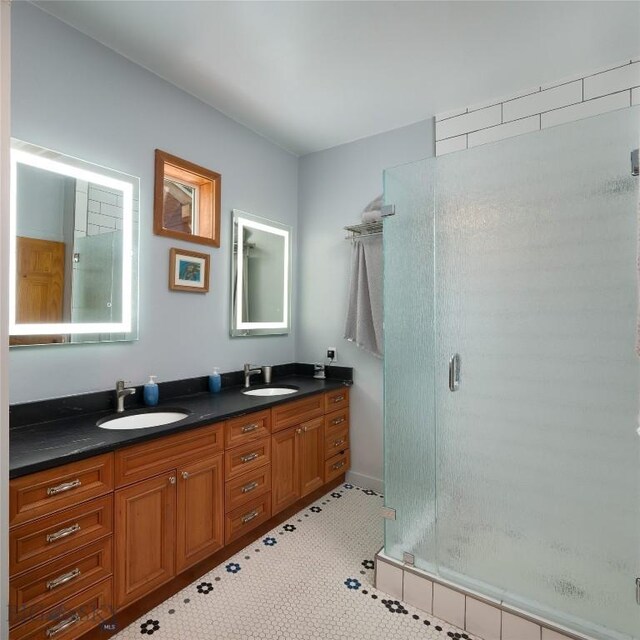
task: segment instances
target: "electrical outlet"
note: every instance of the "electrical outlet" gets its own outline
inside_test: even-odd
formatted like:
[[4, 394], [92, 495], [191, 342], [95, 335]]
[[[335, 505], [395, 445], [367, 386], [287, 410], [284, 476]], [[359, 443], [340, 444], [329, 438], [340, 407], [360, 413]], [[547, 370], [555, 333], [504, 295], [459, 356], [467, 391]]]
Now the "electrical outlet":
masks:
[[331, 348], [327, 348], [327, 359], [334, 361], [337, 360], [337, 350], [333, 347], [329, 347]]

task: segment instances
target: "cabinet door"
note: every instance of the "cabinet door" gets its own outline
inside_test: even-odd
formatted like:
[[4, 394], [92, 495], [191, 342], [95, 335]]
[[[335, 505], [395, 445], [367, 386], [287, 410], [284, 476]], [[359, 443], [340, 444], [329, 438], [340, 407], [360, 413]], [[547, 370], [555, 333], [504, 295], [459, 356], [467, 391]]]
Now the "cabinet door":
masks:
[[300, 496], [299, 456], [297, 452], [298, 442], [302, 434], [302, 428], [294, 427], [282, 431], [272, 436], [272, 516], [278, 513], [296, 501]]
[[175, 574], [175, 544], [176, 474], [174, 470], [168, 474], [163, 474], [116, 491], [115, 496], [115, 563], [114, 573], [116, 580], [115, 592], [116, 606], [120, 608], [151, 592], [157, 587], [171, 579]]
[[219, 549], [224, 545], [224, 498], [223, 455], [219, 454], [189, 465], [184, 465], [178, 469], [177, 509], [177, 535], [176, 568], [177, 573], [207, 557]]
[[324, 484], [324, 418], [320, 417], [302, 424], [301, 426], [302, 430], [298, 445], [300, 477], [300, 496], [304, 497]]

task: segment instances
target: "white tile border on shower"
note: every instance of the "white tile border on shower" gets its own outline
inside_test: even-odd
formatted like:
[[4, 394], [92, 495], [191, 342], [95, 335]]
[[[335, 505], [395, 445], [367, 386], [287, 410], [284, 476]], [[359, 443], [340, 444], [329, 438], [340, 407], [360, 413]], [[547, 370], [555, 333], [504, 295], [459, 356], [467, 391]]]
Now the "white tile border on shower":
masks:
[[508, 97], [437, 114], [434, 119], [435, 131], [435, 155], [439, 156], [495, 141], [595, 115], [640, 104], [640, 59], [636, 57], [589, 73], [546, 84], [518, 92]]
[[[375, 555], [375, 570], [374, 579], [376, 588], [408, 603], [447, 622], [488, 640], [582, 640], [595, 640], [588, 636], [565, 628], [489, 597], [482, 595], [389, 557], [381, 550]], [[393, 592], [388, 592], [384, 589], [389, 583], [387, 577], [393, 575]], [[401, 570], [405, 576], [401, 579], [399, 574], [391, 569]], [[398, 591], [400, 584], [403, 590]]]

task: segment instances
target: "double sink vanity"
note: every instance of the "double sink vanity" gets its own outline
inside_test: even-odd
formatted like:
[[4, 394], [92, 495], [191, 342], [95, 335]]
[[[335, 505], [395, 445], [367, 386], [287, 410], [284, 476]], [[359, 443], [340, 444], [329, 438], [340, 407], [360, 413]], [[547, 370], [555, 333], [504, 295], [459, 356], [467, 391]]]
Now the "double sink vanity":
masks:
[[[347, 379], [318, 380], [306, 375], [288, 375], [267, 386], [224, 388], [219, 394], [207, 394], [205, 379], [194, 379], [176, 387], [173, 393], [189, 393], [167, 398], [154, 410], [132, 409], [120, 414], [86, 411], [91, 401], [77, 397], [48, 408], [48, 422], [35, 422], [38, 407], [17, 407], [16, 424], [11, 431], [10, 535], [10, 603], [12, 640], [58, 639], [73, 640], [228, 545], [255, 530], [288, 507], [293, 507], [314, 491], [341, 482], [349, 465], [349, 375]], [[158, 416], [163, 412], [179, 413], [178, 420], [155, 426], [118, 425], [118, 420], [132, 421]]]

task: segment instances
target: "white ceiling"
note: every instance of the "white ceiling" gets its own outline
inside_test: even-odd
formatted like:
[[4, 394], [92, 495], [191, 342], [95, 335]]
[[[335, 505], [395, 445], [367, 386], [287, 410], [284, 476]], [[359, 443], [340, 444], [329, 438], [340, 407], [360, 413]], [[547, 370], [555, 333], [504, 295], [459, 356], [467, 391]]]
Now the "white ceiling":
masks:
[[640, 55], [640, 2], [296, 2], [88, 1], [48, 0], [35, 3], [53, 15], [287, 149], [301, 155], [420, 121], [438, 112], [480, 102]]

